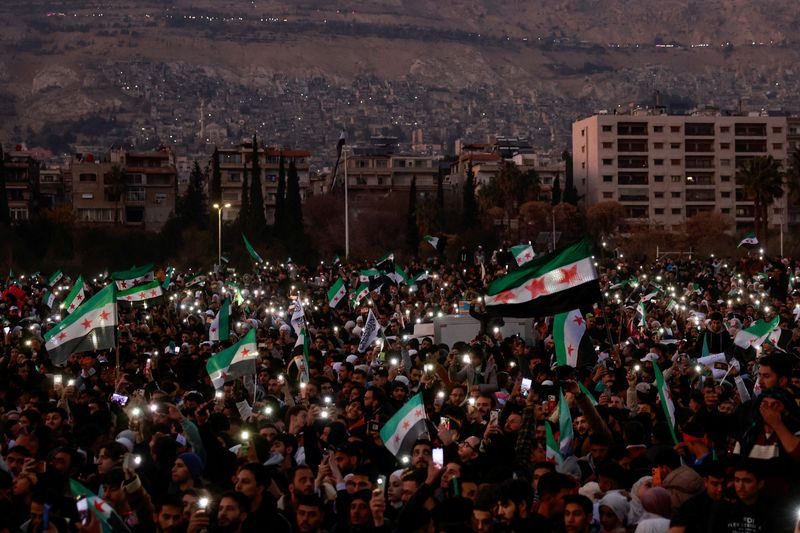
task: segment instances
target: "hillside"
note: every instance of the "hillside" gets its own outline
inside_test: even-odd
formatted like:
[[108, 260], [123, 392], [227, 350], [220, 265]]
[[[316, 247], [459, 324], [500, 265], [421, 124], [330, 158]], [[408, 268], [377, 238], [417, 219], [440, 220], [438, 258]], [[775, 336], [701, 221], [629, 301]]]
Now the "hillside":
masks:
[[657, 90], [665, 101], [690, 106], [702, 103], [734, 108], [741, 98], [746, 108], [796, 108], [799, 12], [789, 0], [634, 1], [564, 0], [480, 0], [294, 1], [134, 0], [121, 7], [116, 2], [36, 1], [0, 4], [7, 26], [0, 36], [0, 138], [5, 142], [29, 141], [65, 150], [72, 143], [106, 145], [111, 140], [144, 146], [166, 141], [192, 151], [204, 149], [204, 144], [237, 139], [256, 131], [276, 144], [304, 145], [320, 153], [344, 126], [357, 141], [375, 133], [391, 133], [406, 141], [416, 127], [425, 131], [425, 143], [448, 146], [457, 136], [481, 139], [488, 134], [527, 135], [539, 146], [565, 146], [570, 120], [596, 109], [650, 102]]

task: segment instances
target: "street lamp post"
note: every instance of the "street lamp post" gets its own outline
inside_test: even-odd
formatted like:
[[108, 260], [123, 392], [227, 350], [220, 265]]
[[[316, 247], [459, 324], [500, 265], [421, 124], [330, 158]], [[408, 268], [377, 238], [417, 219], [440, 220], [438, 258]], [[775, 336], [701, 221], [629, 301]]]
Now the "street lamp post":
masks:
[[221, 215], [223, 209], [232, 207], [230, 203], [222, 205], [215, 203], [212, 207], [217, 210], [218, 214], [218, 269], [218, 273], [221, 269], [221, 243], [222, 237], [221, 232], [222, 222]]

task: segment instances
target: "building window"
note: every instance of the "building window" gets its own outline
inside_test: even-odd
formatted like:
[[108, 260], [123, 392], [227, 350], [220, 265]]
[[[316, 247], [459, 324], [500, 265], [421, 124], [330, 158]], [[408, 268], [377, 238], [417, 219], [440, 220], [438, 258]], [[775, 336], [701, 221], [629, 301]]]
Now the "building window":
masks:
[[655, 198], [658, 199], [663, 199], [664, 197], [664, 192], [655, 192], [654, 195]]
[[655, 126], [654, 125], [653, 130], [655, 133], [661, 133], [664, 131], [664, 127], [662, 126]]
[[729, 191], [722, 191], [721, 193], [721, 197], [724, 198], [730, 198], [731, 196], [731, 192]]
[[9, 208], [9, 214], [12, 221], [21, 221], [28, 220], [29, 217], [28, 212], [28, 208], [24, 207], [18, 207], [14, 208]]
[[670, 132], [675, 133], [679, 133], [681, 128], [679, 127], [681, 126], [670, 126]]
[[681, 192], [671, 192], [671, 197], [674, 198], [680, 198], [681, 196]]
[[94, 197], [93, 193], [83, 193], [81, 196], [82, 199], [93, 199]]
[[720, 159], [720, 167], [730, 167], [731, 163], [731, 160], [729, 159]]
[[680, 149], [681, 147], [681, 143], [670, 143], [670, 148], [673, 149]]
[[680, 208], [673, 208], [672, 207], [671, 212], [673, 215], [681, 215], [682, 211], [682, 209]]
[[662, 159], [655, 159], [654, 162], [654, 166], [663, 166], [664, 162], [664, 160]]
[[730, 208], [722, 208], [721, 210], [722, 214], [730, 214], [731, 210]]
[[782, 215], [783, 213], [783, 208], [774, 208], [773, 211], [774, 214], [777, 215]]
[[782, 133], [782, 127], [772, 127], [772, 131], [773, 133], [778, 134]]
[[606, 199], [613, 199], [613, 192], [603, 192], [603, 198]]
[[664, 209], [662, 208], [656, 208], [655, 211], [655, 215], [663, 215], [664, 213]]
[[726, 143], [720, 143], [720, 149], [725, 150], [731, 149], [730, 148], [730, 143], [728, 142], [724, 142]]
[[675, 183], [679, 183], [683, 181], [682, 176], [678, 175], [672, 175], [671, 178], [671, 182]]
[[654, 182], [664, 182], [664, 175], [655, 175], [654, 178]]
[[680, 166], [682, 161], [678, 158], [679, 159], [671, 159], [671, 165], [676, 166]]
[[613, 181], [613, 175], [604, 175], [603, 178], [603, 182], [608, 183], [612, 183]]
[[783, 143], [773, 143], [772, 145], [772, 149], [775, 150], [782, 150], [783, 148]]
[[581, 168], [584, 169], [585, 169], [585, 162], [581, 162]]
[[[601, 146], [605, 149], [612, 149], [613, 147], [613, 142], [603, 142]], [[583, 152], [583, 148], [582, 146], [582, 150]]]
[[721, 182], [730, 182], [731, 178], [731, 176], [729, 175], [721, 175], [720, 178]]
[[95, 182], [97, 179], [97, 175], [93, 173], [81, 173], [79, 176], [79, 181], [84, 182]]
[[720, 132], [723, 133], [729, 133], [730, 131], [730, 126], [721, 126], [720, 128]]
[[657, 142], [653, 144], [654, 149], [663, 149], [664, 147], [664, 143], [662, 142]]
[[610, 125], [603, 125], [602, 128], [602, 132], [611, 132], [613, 131], [613, 127]]
[[166, 201], [167, 197], [167, 194], [165, 193], [156, 192], [154, 195], [154, 201], [156, 204], [160, 204]]
[[241, 180], [241, 173], [239, 172], [231, 172], [229, 175], [229, 181], [234, 182], [240, 182]]
[[604, 166], [609, 166], [613, 165], [613, 159], [604, 159], [603, 158], [602, 163]]

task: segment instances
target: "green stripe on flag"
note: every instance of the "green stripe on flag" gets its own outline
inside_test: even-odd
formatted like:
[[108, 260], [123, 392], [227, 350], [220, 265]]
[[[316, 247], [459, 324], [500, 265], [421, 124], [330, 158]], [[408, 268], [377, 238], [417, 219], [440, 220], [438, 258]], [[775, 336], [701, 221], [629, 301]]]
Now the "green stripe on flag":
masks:
[[656, 361], [653, 362], [653, 367], [656, 379], [656, 383], [661, 403], [674, 443], [677, 444], [678, 440], [675, 431], [675, 409], [670, 390], [665, 381], [662, 373]]
[[242, 237], [247, 250], [252, 259], [257, 263], [263, 263], [263, 259], [260, 256], [255, 250], [243, 232]]

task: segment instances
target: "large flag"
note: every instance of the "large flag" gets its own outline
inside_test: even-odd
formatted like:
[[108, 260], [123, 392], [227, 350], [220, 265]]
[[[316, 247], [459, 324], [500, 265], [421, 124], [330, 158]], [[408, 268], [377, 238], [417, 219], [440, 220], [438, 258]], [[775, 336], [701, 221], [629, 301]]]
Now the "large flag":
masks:
[[55, 285], [63, 278], [63, 271], [59, 270], [57, 271], [51, 275], [48, 281], [48, 286], [52, 288]]
[[529, 244], [524, 244], [511, 247], [511, 252], [514, 257], [516, 262], [519, 267], [526, 263], [530, 261], [534, 258], [535, 254], [533, 247]]
[[104, 533], [120, 532], [121, 533], [130, 532], [130, 530], [124, 521], [108, 502], [99, 497], [89, 489], [76, 480], [70, 478], [70, 488], [72, 495], [75, 499], [85, 498], [87, 503], [87, 509], [93, 513], [100, 525], [100, 530]]
[[766, 322], [763, 320], [758, 320], [748, 328], [738, 332], [734, 340], [734, 344], [742, 348], [746, 349], [750, 347], [756, 348], [761, 346], [769, 337], [773, 330], [778, 327], [781, 318], [777, 315], [772, 321]]
[[230, 332], [229, 318], [230, 314], [230, 300], [225, 299], [215, 317], [212, 321], [209, 328], [209, 341], [223, 341], [228, 340]]
[[427, 416], [425, 410], [422, 397], [422, 393], [418, 393], [408, 400], [387, 422], [380, 430], [380, 434], [385, 446], [393, 455], [397, 456], [410, 453], [415, 441], [425, 433]]
[[[337, 156], [335, 164], [333, 171], [333, 178], [331, 186], [331, 191], [336, 187], [337, 179], [338, 168], [340, 161], [342, 153], [343, 148], [346, 143], [346, 139], [345, 130], [343, 129], [337, 142]], [[344, 186], [347, 186], [346, 182]]]
[[561, 456], [565, 458], [572, 454], [574, 437], [572, 420], [569, 408], [563, 392], [559, 392], [559, 449]]
[[149, 281], [136, 285], [127, 289], [117, 291], [117, 300], [131, 302], [131, 303], [140, 302], [159, 297], [163, 295], [163, 291], [161, 283], [156, 278]]
[[82, 276], [79, 276], [70, 292], [60, 306], [63, 309], [69, 314], [76, 310], [78, 307], [86, 298], [85, 284]]
[[370, 310], [367, 319], [363, 328], [358, 350], [361, 353], [365, 352], [377, 338], [380, 327], [376, 318], [371, 309]]
[[656, 379], [656, 384], [660, 398], [660, 401], [665, 414], [666, 418], [674, 443], [677, 444], [678, 440], [675, 431], [675, 409], [670, 390], [665, 381], [662, 373], [656, 361], [653, 361], [653, 368]]
[[425, 235], [422, 239], [433, 247], [436, 251], [440, 253], [444, 250], [446, 243], [446, 237], [438, 237], [429, 235]]
[[597, 273], [591, 255], [588, 241], [584, 239], [561, 250], [548, 254], [538, 256], [522, 267], [491, 283], [484, 298], [487, 313], [496, 315], [521, 318], [552, 315], [565, 312], [601, 300]]
[[117, 309], [115, 295], [116, 286], [112, 284], [100, 290], [92, 297], [79, 307], [77, 311], [67, 317], [44, 335], [45, 346], [55, 366], [60, 366], [65, 363], [70, 354], [79, 352], [100, 350], [114, 348], [116, 344], [115, 334], [117, 322]]
[[347, 292], [343, 279], [340, 277], [330, 288], [327, 293], [328, 299], [329, 304], [331, 308], [335, 308], [346, 296]]
[[242, 234], [243, 241], [249, 254], [253, 260], [257, 263], [262, 263], [263, 259], [260, 256], [255, 250], [249, 241], [243, 233]]
[[578, 357], [578, 349], [582, 339], [586, 331], [586, 323], [579, 309], [575, 309], [566, 313], [562, 313], [555, 315], [553, 323], [553, 338], [555, 346], [556, 358], [558, 365], [567, 365], [573, 367], [577, 367]]
[[215, 389], [220, 389], [227, 382], [246, 376], [256, 374], [256, 362], [258, 358], [258, 351], [256, 341], [255, 329], [251, 328], [245, 336], [236, 344], [212, 356], [206, 364], [206, 368]]
[[114, 280], [118, 289], [121, 290], [129, 289], [132, 287], [145, 282], [154, 281], [154, 266], [152, 263], [139, 267], [134, 266], [134, 267], [126, 271], [121, 271], [112, 273], [112, 280]]
[[368, 283], [372, 280], [378, 277], [381, 273], [376, 269], [366, 269], [360, 271], [359, 276], [359, 283]]
[[394, 272], [388, 273], [387, 277], [392, 280], [395, 284], [399, 285], [404, 284], [408, 284], [408, 276], [404, 270], [398, 265], [395, 265]]
[[737, 247], [748, 246], [754, 246], [760, 244], [756, 236], [755, 232], [748, 232], [743, 238], [740, 242]]

